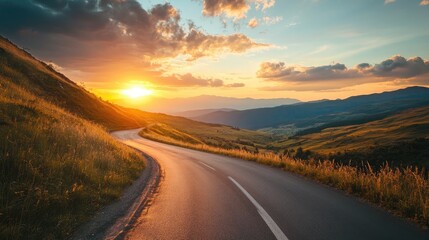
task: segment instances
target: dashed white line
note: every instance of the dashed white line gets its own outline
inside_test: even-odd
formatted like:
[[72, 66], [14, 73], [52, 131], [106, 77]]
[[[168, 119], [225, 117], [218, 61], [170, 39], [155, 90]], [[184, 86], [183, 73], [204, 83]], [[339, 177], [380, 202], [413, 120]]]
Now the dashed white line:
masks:
[[269, 215], [255, 199], [239, 184], [236, 180], [229, 176], [228, 178], [241, 190], [244, 194], [253, 204], [256, 208], [258, 212], [261, 216], [272, 232], [275, 236], [277, 240], [289, 240], [279, 227]]
[[214, 171], [215, 171], [217, 170], [212, 167], [200, 161], [199, 162], [199, 163], [207, 167], [208, 168], [209, 168]]

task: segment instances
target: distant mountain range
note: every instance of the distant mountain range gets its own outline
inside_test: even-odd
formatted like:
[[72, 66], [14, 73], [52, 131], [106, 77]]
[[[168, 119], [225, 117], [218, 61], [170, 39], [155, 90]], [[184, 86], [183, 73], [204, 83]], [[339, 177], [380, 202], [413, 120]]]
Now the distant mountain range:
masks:
[[389, 92], [351, 97], [343, 100], [330, 100], [297, 104], [267, 108], [262, 108], [240, 111], [218, 111], [192, 118], [195, 120], [211, 123], [225, 124], [236, 127], [252, 129], [262, 129], [276, 133], [277, 129], [282, 133], [288, 133], [292, 135], [298, 132], [304, 133], [308, 133], [331, 127], [364, 123], [383, 118], [407, 109], [429, 105], [429, 89], [422, 87], [410, 87], [405, 89]]
[[220, 111], [225, 112], [236, 111], [235, 109], [223, 108], [221, 109], [209, 109], [193, 110], [181, 112], [176, 113], [172, 113], [171, 115], [184, 117], [187, 118], [194, 118], [205, 115], [211, 113]]
[[288, 105], [301, 102], [299, 100], [290, 98], [259, 99], [249, 98], [237, 98], [203, 95], [189, 98], [175, 98], [171, 99], [163, 98], [157, 98], [149, 99], [143, 106], [139, 106], [138, 108], [145, 111], [172, 114], [182, 116], [181, 112], [185, 112], [198, 110], [202, 110], [210, 112], [213, 110], [229, 109], [242, 110], [257, 108], [272, 107], [283, 105]]

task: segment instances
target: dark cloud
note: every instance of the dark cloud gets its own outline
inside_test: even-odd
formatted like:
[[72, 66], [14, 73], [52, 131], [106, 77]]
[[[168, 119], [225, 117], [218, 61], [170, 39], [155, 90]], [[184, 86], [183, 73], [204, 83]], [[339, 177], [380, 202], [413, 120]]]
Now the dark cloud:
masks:
[[[52, 61], [67, 69], [77, 69], [81, 71], [93, 73], [99, 71], [108, 72], [110, 67], [123, 65], [124, 72], [138, 73], [142, 75], [150, 75], [154, 68], [160, 66], [151, 62], [185, 55], [189, 61], [208, 56], [213, 56], [225, 53], [241, 53], [254, 48], [265, 47], [269, 45], [255, 42], [243, 34], [223, 35], [210, 35], [196, 27], [194, 23], [182, 24], [180, 13], [169, 3], [155, 5], [149, 10], [143, 9], [139, 2], [134, 0], [0, 0], [0, 34], [4, 35], [46, 61]], [[216, 85], [215, 81], [206, 86]]]
[[257, 77], [275, 81], [316, 81], [331, 80], [348, 78], [352, 78], [357, 76], [357, 71], [354, 69], [349, 69], [343, 64], [338, 63], [333, 65], [320, 66], [316, 67], [296, 67], [292, 66], [290, 67], [286, 66], [284, 62], [274, 63], [269, 62], [265, 62], [260, 65], [259, 71], [258, 69], [257, 73]]
[[66, 0], [33, 0], [33, 2], [40, 4], [43, 6], [50, 8], [54, 10], [59, 10], [64, 9], [67, 5], [68, 1]]
[[360, 64], [359, 64], [355, 67], [359, 70], [363, 70], [368, 69], [372, 67], [369, 63], [362, 63]]
[[411, 59], [406, 59], [401, 56], [395, 56], [393, 57], [373, 66], [373, 67], [368, 69], [367, 71], [377, 76], [386, 77], [406, 78], [410, 78], [424, 74], [429, 73], [429, 61], [426, 61], [419, 57], [409, 58]]
[[[287, 83], [291, 90], [309, 89], [318, 90], [325, 88], [335, 89], [347, 86], [351, 86], [371, 82], [382, 82], [394, 80], [410, 84], [420, 84], [423, 82], [427, 83], [427, 76], [429, 73], [429, 61], [426, 61], [419, 57], [407, 59], [401, 56], [394, 56], [378, 64], [372, 65], [368, 63], [362, 63], [350, 69], [343, 64], [338, 63], [333, 65], [320, 66], [314, 67], [304, 67], [288, 66], [283, 62], [264, 62], [260, 64], [260, 67], [256, 74], [258, 78], [262, 78], [266, 80]], [[275, 87], [265, 88], [265, 90], [276, 90], [285, 89], [283, 85]]]
[[20, 1], [10, 0], [0, 2], [0, 21], [4, 23], [0, 27], [0, 32], [8, 34], [17, 34], [21, 31], [30, 31], [48, 34], [60, 34], [79, 39], [99, 41], [111, 41], [119, 40], [135, 44], [142, 54], [154, 57], [174, 57], [182, 54], [190, 55], [190, 59], [213, 55], [226, 51], [237, 52], [243, 52], [251, 48], [265, 46], [254, 42], [244, 35], [239, 34], [230, 36], [220, 35], [209, 35], [191, 26], [187, 31], [180, 23], [180, 16], [176, 9], [168, 3], [155, 5], [148, 13], [136, 0], [58, 0], [24, 0]]

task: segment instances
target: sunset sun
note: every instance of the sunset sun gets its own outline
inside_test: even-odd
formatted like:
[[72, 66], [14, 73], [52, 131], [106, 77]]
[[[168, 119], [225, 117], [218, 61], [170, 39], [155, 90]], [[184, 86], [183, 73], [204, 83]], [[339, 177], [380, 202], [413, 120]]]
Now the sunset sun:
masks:
[[131, 88], [122, 90], [122, 92], [121, 93], [126, 96], [133, 99], [147, 96], [151, 95], [153, 92], [153, 91], [143, 87], [135, 87]]

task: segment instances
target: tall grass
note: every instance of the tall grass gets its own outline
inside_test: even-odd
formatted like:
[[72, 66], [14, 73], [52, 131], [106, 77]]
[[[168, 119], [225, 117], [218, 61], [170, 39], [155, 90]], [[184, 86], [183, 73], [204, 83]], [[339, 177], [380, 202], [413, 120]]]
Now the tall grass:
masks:
[[131, 183], [137, 177], [144, 168], [144, 159], [134, 151], [116, 141], [102, 128], [67, 112], [62, 109], [39, 98], [19, 87], [7, 81], [0, 81], [0, 239], [63, 239], [68, 237], [78, 225], [89, 219], [98, 209], [119, 197], [123, 189]]
[[139, 135], [153, 140], [193, 149], [239, 158], [273, 166], [302, 175], [345, 191], [349, 193], [360, 197], [405, 217], [413, 220], [425, 226], [429, 226], [429, 175], [424, 171], [417, 168], [393, 168], [386, 165], [376, 172], [368, 165], [359, 169], [355, 167], [337, 163], [328, 160], [320, 161], [295, 159], [285, 155], [281, 155], [268, 151], [255, 153], [240, 149], [234, 149], [230, 150], [201, 144], [191, 144], [148, 132], [143, 130]]

